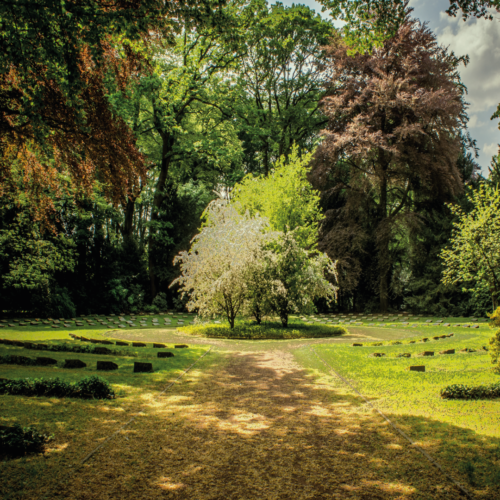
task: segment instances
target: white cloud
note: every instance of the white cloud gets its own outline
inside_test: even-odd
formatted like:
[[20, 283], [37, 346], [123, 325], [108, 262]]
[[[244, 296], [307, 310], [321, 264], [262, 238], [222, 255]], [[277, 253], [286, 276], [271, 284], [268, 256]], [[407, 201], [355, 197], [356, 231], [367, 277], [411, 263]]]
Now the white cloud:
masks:
[[490, 158], [499, 154], [499, 145], [496, 143], [491, 143], [489, 144], [484, 144], [482, 150], [485, 156]]
[[497, 105], [500, 100], [500, 22], [481, 19], [473, 19], [464, 23], [460, 18], [452, 18], [441, 12], [441, 22], [446, 25], [438, 33], [438, 40], [440, 44], [447, 46], [458, 55], [469, 55], [470, 59], [468, 66], [460, 70], [461, 77], [469, 92], [468, 99], [474, 112], [484, 111]]

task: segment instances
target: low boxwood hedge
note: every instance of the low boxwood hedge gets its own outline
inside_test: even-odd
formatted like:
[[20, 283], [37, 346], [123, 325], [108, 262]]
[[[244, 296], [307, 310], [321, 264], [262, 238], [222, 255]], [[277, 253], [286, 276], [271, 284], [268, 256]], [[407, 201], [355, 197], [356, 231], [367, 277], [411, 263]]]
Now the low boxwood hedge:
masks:
[[469, 386], [458, 384], [448, 386], [441, 390], [441, 397], [447, 399], [489, 399], [500, 398], [500, 382], [495, 384], [476, 386]]
[[0, 364], [14, 364], [30, 366], [35, 366], [37, 365], [36, 360], [28, 357], [23, 356], [11, 355], [3, 355], [1, 356], [0, 357]]
[[31, 396], [60, 397], [65, 397], [87, 399], [113, 399], [115, 395], [114, 391], [108, 381], [98, 376], [90, 376], [82, 379], [78, 382], [74, 383], [69, 383], [59, 378], [52, 379], [34, 378], [17, 379], [13, 380], [3, 379], [0, 380], [0, 394]]
[[34, 427], [21, 427], [18, 423], [13, 426], [12, 427], [0, 426], [0, 449], [2, 454], [18, 456], [19, 455], [23, 455], [29, 452], [38, 452], [42, 451], [45, 444], [54, 437], [40, 433]]

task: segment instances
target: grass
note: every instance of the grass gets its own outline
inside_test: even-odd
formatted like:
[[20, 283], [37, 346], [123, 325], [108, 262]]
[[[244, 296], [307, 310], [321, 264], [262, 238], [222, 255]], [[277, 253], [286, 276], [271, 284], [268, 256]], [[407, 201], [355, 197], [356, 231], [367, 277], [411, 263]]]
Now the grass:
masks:
[[194, 336], [209, 338], [257, 340], [266, 339], [281, 339], [288, 340], [293, 339], [316, 338], [325, 338], [347, 334], [348, 332], [343, 326], [322, 324], [323, 325], [312, 325], [306, 324], [302, 321], [291, 317], [288, 327], [284, 329], [280, 322], [272, 321], [264, 322], [258, 325], [248, 320], [240, 320], [236, 322], [235, 326], [231, 329], [228, 324], [203, 323], [177, 328], [181, 333]]
[[[500, 381], [500, 376], [492, 372], [488, 352], [458, 353], [461, 348], [477, 349], [487, 344], [493, 333], [484, 322], [477, 329], [432, 325], [438, 319], [451, 324], [470, 324], [466, 318], [439, 318], [421, 317], [406, 324], [393, 316], [381, 326], [370, 318], [357, 318], [348, 325], [350, 334], [334, 339], [330, 345], [321, 345], [323, 338], [337, 326], [348, 326], [341, 317], [313, 316], [293, 316], [286, 331], [276, 324], [277, 330], [286, 334], [294, 330], [308, 332], [318, 354], [373, 402], [433, 456], [481, 498], [500, 498], [500, 400], [452, 401], [440, 399], [439, 392], [444, 386], [453, 384], [486, 385]], [[11, 396], [0, 396], [0, 425], [32, 425], [42, 432], [56, 435], [44, 455], [33, 455], [1, 462], [0, 499], [38, 498], [50, 486], [57, 485], [83, 457], [134, 415], [143, 410], [152, 415], [157, 409], [157, 394], [207, 349], [202, 344], [186, 349], [172, 349], [172, 344], [166, 344], [176, 357], [161, 359], [156, 358], [157, 351], [149, 343], [147, 348], [104, 346], [121, 352], [119, 356], [47, 351], [34, 351], [13, 346], [0, 345], [0, 355], [47, 356], [59, 361], [56, 367], [34, 367], [0, 364], [0, 378], [57, 377], [73, 382], [94, 373], [109, 380], [118, 396], [116, 400], [101, 401]], [[171, 316], [171, 323], [165, 327], [161, 315], [148, 316], [147, 325], [116, 329], [116, 325], [102, 325], [93, 320], [93, 324], [53, 328], [49, 325], [0, 327], [0, 338], [58, 344], [71, 341], [69, 333], [97, 339], [109, 339], [123, 332], [133, 338], [135, 330], [143, 343], [164, 331], [187, 333], [193, 329], [179, 324], [179, 319], [192, 320], [194, 315]], [[329, 384], [342, 384], [332, 376], [309, 348], [292, 337], [290, 342], [284, 337], [256, 342], [220, 341], [221, 346], [237, 345], [238, 349], [291, 349], [299, 362]], [[152, 361], [155, 372], [148, 374], [133, 374], [134, 361]], [[96, 360], [114, 361], [120, 367], [116, 372], [96, 372]], [[61, 367], [65, 359], [80, 359], [88, 364], [86, 369], [66, 370]], [[414, 355], [424, 350], [437, 352], [456, 348], [457, 354], [421, 358]], [[410, 345], [409, 340], [452, 333], [454, 337]], [[425, 364], [426, 373], [405, 371], [410, 364]], [[351, 347], [347, 342], [369, 344], [381, 342], [380, 346]], [[370, 358], [372, 352], [384, 352], [386, 357]], [[397, 358], [397, 353], [411, 353], [412, 358]], [[153, 323], [152, 318], [160, 319], [158, 326]], [[203, 365], [212, 363], [205, 356]], [[165, 338], [176, 339], [170, 333]], [[220, 363], [221, 357], [213, 356]]]
[[[98, 316], [94, 315], [69, 319], [48, 321], [49, 324], [44, 324], [42, 320], [38, 320], [37, 325], [31, 325], [31, 319], [21, 318], [12, 318], [0, 321], [0, 338], [23, 340], [42, 340], [68, 338], [68, 333], [73, 333], [84, 336], [101, 335], [110, 335], [113, 331], [146, 330], [161, 328], [172, 331], [179, 326], [194, 320], [197, 315], [191, 314], [172, 314], [108, 316]], [[127, 321], [133, 321], [133, 326], [129, 325]], [[78, 322], [83, 322], [83, 326], [78, 326]], [[123, 317], [125, 321], [118, 321]], [[27, 323], [21, 327], [20, 323]], [[158, 320], [157, 324], [152, 320]], [[16, 325], [12, 327], [8, 325]]]
[[[409, 337], [397, 346], [385, 341], [382, 346], [318, 345], [314, 347], [319, 356], [392, 419], [420, 445], [452, 471], [459, 475], [478, 495], [493, 498], [492, 493], [500, 495], [500, 399], [470, 401], [441, 399], [440, 394], [441, 389], [451, 384], [486, 385], [500, 382], [500, 376], [492, 371], [490, 356], [480, 347], [487, 346], [493, 331], [483, 326], [476, 330], [436, 327], [424, 327], [423, 334], [413, 338], [418, 341], [422, 336], [430, 337], [453, 331], [456, 335], [449, 338], [409, 344]], [[327, 373], [327, 368], [307, 349], [298, 349], [296, 353], [297, 359], [319, 373]], [[407, 371], [409, 365], [425, 365], [425, 373]], [[434, 357], [417, 357], [421, 351], [435, 351]], [[439, 356], [438, 351], [455, 349], [456, 354]], [[400, 353], [411, 353], [411, 358], [397, 358]], [[475, 353], [459, 353], [464, 348], [475, 349]], [[375, 358], [369, 356], [373, 353], [384, 353], [385, 357]]]
[[[0, 477], [5, 478], [0, 485], [0, 498], [25, 498], [38, 497], [36, 491], [63, 478], [69, 465], [78, 463], [84, 456], [135, 414], [143, 410], [147, 411], [155, 406], [155, 398], [164, 388], [207, 350], [206, 346], [191, 346], [187, 349], [175, 349], [171, 343], [166, 348], [174, 353], [174, 358], [157, 358], [158, 349], [153, 349], [151, 345], [144, 348], [105, 346], [120, 351], [120, 356], [48, 351], [35, 351], [14, 346], [0, 345], [0, 355], [46, 356], [58, 360], [57, 366], [51, 367], [8, 365], [0, 365], [0, 378], [12, 379], [29, 377], [60, 378], [68, 382], [75, 382], [86, 376], [97, 375], [109, 381], [118, 396], [113, 400], [87, 400], [1, 395], [0, 400], [0, 425], [32, 425], [45, 434], [54, 434], [55, 438], [49, 444], [44, 455], [33, 455], [0, 462]], [[70, 341], [68, 330], [46, 331], [32, 326], [30, 332], [29, 328], [0, 331], [0, 337], [11, 339], [41, 341], [48, 344], [69, 343], [80, 345], [80, 341]], [[133, 373], [133, 364], [137, 361], [147, 361], [153, 364], [154, 373]], [[118, 370], [111, 372], [96, 371], [97, 360], [113, 361], [119, 366]], [[87, 364], [86, 369], [62, 369], [65, 359], [79, 359]], [[80, 330], [79, 334], [87, 333], [94, 338], [108, 338], [109, 332], [101, 328], [101, 332], [97, 328]]]

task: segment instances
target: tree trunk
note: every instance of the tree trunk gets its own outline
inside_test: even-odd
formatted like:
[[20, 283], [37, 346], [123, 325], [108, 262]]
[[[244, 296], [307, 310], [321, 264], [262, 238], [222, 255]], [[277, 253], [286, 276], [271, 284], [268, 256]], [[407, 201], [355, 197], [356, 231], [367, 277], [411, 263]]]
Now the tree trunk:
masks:
[[129, 197], [126, 204], [125, 209], [125, 214], [124, 221], [122, 229], [122, 235], [124, 239], [131, 238], [133, 235], [133, 231], [134, 227], [133, 224], [133, 220], [135, 208], [135, 199]]
[[155, 233], [154, 224], [159, 218], [160, 207], [165, 199], [165, 190], [168, 174], [170, 162], [170, 153], [172, 144], [172, 140], [171, 136], [163, 134], [162, 138], [163, 142], [162, 147], [162, 158], [160, 168], [160, 173], [155, 187], [155, 191], [150, 219], [151, 224], [149, 228], [148, 245], [148, 260], [150, 284], [151, 296], [152, 301], [158, 293], [156, 279], [156, 272], [154, 259], [155, 241]]
[[383, 177], [381, 180], [380, 204], [379, 208], [380, 212], [380, 217], [379, 228], [382, 232], [379, 236], [378, 248], [379, 280], [380, 309], [382, 313], [387, 312], [388, 306], [388, 284], [389, 260], [389, 236], [388, 232], [389, 228], [385, 227], [387, 220], [387, 179], [385, 173], [385, 169], [383, 169]]
[[280, 317], [283, 328], [287, 328], [288, 326], [288, 312], [287, 308], [283, 308], [280, 313]]

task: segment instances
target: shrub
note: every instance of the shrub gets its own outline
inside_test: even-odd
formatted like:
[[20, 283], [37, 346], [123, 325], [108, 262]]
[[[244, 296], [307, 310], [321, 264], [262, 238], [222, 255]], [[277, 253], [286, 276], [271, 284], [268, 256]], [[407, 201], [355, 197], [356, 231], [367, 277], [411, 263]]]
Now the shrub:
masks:
[[337, 336], [349, 333], [347, 329], [341, 326], [332, 326], [302, 325], [299, 330], [295, 325], [288, 329], [283, 329], [280, 324], [264, 324], [258, 325], [247, 322], [242, 322], [231, 328], [227, 325], [220, 324], [204, 324], [187, 326], [179, 329], [184, 334], [215, 338], [230, 338], [253, 339], [284, 339], [307, 338], [316, 338]]
[[498, 307], [490, 316], [489, 314], [490, 322], [490, 327], [493, 328], [500, 327], [500, 307]]
[[441, 397], [447, 399], [487, 399], [500, 398], [500, 383], [496, 383], [488, 386], [469, 386], [458, 384], [451, 385], [441, 390]]
[[96, 376], [85, 377], [85, 378], [74, 384], [66, 382], [59, 378], [51, 379], [34, 379], [30, 378], [13, 380], [0, 380], [0, 394], [20, 395], [29, 396], [62, 397], [66, 397], [86, 399], [110, 399], [114, 398], [115, 394], [109, 383], [105, 380]]
[[[82, 353], [93, 354], [97, 348], [98, 349], [102, 347], [100, 344], [96, 345], [93, 344], [89, 345], [80, 345], [58, 344], [49, 344], [45, 350], [57, 352], [69, 352]], [[116, 351], [109, 350], [111, 351], [105, 354], [115, 355], [120, 354]], [[97, 354], [104, 354], [102, 351]]]
[[14, 364], [30, 366], [34, 366], [37, 364], [35, 359], [29, 358], [24, 356], [10, 355], [2, 355], [4, 356], [0, 356], [0, 364]]
[[496, 365], [492, 368], [497, 372], [500, 373], [500, 360], [499, 362], [500, 354], [500, 328], [495, 334], [489, 341], [489, 353], [492, 359], [492, 363]]
[[29, 452], [40, 452], [47, 441], [48, 442], [53, 437], [39, 433], [34, 427], [22, 427], [18, 424], [16, 424], [12, 427], [0, 427], [0, 449], [7, 454], [12, 455], [23, 455]]

